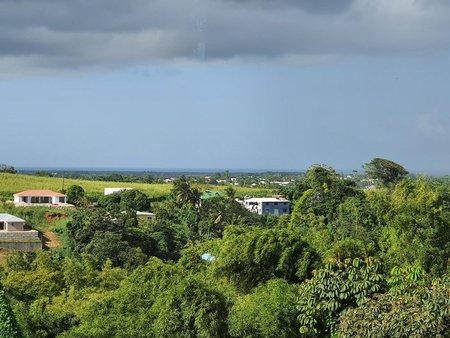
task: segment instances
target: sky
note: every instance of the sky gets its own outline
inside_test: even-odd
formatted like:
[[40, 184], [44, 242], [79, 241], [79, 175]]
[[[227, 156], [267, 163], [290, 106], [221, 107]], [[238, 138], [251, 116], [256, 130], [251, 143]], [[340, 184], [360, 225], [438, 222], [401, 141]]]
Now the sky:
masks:
[[375, 157], [391, 159], [413, 172], [450, 173], [450, 34], [450, 2], [445, 0], [147, 0], [40, 0], [2, 0], [0, 7], [0, 162], [20, 167], [133, 168], [194, 168], [303, 170], [314, 164], [326, 164], [340, 170], [361, 170], [361, 166]]

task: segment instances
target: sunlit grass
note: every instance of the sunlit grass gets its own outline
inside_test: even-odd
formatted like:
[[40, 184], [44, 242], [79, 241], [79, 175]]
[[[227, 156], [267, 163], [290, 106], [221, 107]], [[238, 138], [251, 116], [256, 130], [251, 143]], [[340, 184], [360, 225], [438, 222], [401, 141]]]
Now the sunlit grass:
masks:
[[[165, 196], [169, 194], [173, 184], [141, 183], [136, 183], [114, 182], [76, 179], [64, 179], [61, 177], [43, 177], [19, 174], [14, 174], [0, 173], [0, 196], [4, 199], [12, 199], [14, 193], [26, 190], [35, 189], [47, 189], [55, 191], [59, 191], [72, 185], [81, 185], [88, 195], [98, 195], [103, 194], [105, 187], [115, 187], [122, 188], [127, 187], [139, 190], [147, 194], [149, 197], [156, 198]], [[273, 194], [274, 190], [263, 188], [239, 187], [235, 187], [237, 196], [241, 197], [246, 195], [257, 196], [263, 196]], [[195, 185], [201, 190], [211, 190], [224, 191], [227, 186], [199, 185]]]

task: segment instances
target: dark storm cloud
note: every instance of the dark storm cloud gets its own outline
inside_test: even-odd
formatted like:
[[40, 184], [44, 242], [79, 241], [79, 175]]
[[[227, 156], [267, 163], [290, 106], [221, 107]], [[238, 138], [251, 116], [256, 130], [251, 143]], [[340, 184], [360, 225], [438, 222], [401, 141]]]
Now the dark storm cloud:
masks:
[[197, 60], [215, 61], [247, 59], [258, 59], [293, 62], [331, 56], [354, 55], [382, 55], [396, 53], [426, 52], [449, 48], [450, 6], [442, 0], [377, 0], [321, 0], [281, 0], [276, 2], [267, 0], [91, 0], [58, 1], [54, 0], [3, 0], [0, 4], [0, 73], [23, 72], [28, 70], [75, 69], [86, 67], [112, 67], [162, 61]]

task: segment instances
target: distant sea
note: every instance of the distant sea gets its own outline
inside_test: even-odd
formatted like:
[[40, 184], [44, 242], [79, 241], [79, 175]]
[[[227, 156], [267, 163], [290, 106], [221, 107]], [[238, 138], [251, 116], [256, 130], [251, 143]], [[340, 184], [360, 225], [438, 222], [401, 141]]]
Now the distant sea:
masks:
[[16, 170], [21, 173], [28, 174], [33, 174], [39, 171], [44, 171], [53, 174], [61, 174], [96, 175], [102, 175], [117, 174], [138, 176], [151, 174], [157, 176], [171, 176], [175, 177], [183, 175], [190, 176], [199, 176], [210, 175], [216, 173], [223, 173], [227, 170], [231, 175], [273, 173], [278, 173], [292, 175], [298, 174], [306, 171], [307, 170], [289, 169], [246, 169], [224, 168], [87, 168], [65, 167], [16, 167]]

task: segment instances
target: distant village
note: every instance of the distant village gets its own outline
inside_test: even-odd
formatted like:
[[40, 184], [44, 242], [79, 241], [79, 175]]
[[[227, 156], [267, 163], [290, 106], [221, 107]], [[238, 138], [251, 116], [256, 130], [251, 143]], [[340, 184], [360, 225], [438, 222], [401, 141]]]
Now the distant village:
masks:
[[[42, 241], [38, 231], [32, 229], [27, 225], [25, 220], [13, 215], [5, 213], [0, 213], [0, 248], [21, 250], [26, 251], [34, 251], [42, 248]], [[67, 195], [49, 190], [28, 190], [15, 193], [11, 202], [17, 207], [36, 207], [34, 206], [61, 208], [75, 208], [73, 204], [67, 203]], [[242, 204], [247, 210], [260, 215], [282, 215], [290, 213], [290, 204], [288, 199], [280, 195], [259, 198], [252, 197], [241, 199], [236, 199], [236, 201]], [[205, 190], [200, 197], [201, 200], [210, 200], [218, 197], [222, 197], [222, 193], [212, 190]], [[104, 196], [119, 193], [126, 190], [132, 190], [132, 188], [122, 188], [110, 187], [104, 189]], [[153, 219], [154, 213], [144, 211], [136, 211], [136, 217], [139, 219]], [[168, 179], [167, 183], [173, 182]]]
[[[79, 178], [89, 180], [93, 180], [117, 182], [156, 183], [172, 184], [179, 176], [186, 176], [192, 182], [201, 184], [216, 185], [228, 185], [246, 187], [259, 187], [272, 188], [287, 187], [304, 178], [305, 172], [299, 171], [277, 172], [268, 171], [266, 172], [233, 172], [226, 170], [222, 172], [208, 173], [184, 171], [171, 172], [145, 171], [123, 171], [119, 172], [97, 171], [57, 171], [35, 170], [21, 170], [20, 173], [38, 176], [53, 177]], [[376, 180], [370, 179], [362, 172], [355, 170], [348, 170], [344, 172], [340, 172], [341, 177], [355, 181], [360, 188], [372, 188], [376, 186]]]

